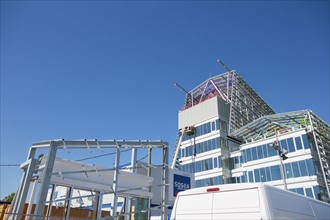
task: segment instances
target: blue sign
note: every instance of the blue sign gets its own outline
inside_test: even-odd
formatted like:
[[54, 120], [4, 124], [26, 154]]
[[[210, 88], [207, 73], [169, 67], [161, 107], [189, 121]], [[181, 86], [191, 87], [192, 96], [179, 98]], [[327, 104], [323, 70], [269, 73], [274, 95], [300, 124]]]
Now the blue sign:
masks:
[[174, 174], [173, 183], [173, 196], [177, 196], [177, 195], [180, 191], [184, 191], [191, 188], [190, 177], [182, 176], [183, 175]]

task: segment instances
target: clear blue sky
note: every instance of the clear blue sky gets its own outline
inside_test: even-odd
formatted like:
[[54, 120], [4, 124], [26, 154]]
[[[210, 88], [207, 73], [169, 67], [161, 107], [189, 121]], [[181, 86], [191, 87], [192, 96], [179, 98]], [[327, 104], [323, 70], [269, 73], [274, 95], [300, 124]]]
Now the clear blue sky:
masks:
[[[94, 138], [101, 139], [159, 139], [170, 142], [171, 155], [177, 134], [177, 114], [183, 104], [184, 94], [173, 85], [175, 81], [189, 91], [209, 77], [226, 71], [215, 62], [220, 57], [229, 68], [236, 70], [277, 113], [306, 109], [311, 109], [329, 124], [329, 1], [137, 1], [1, 1], [1, 164], [19, 164], [24, 162], [32, 142], [59, 138], [72, 139]], [[0, 180], [1, 198], [16, 190], [22, 173], [18, 167], [1, 167]]]

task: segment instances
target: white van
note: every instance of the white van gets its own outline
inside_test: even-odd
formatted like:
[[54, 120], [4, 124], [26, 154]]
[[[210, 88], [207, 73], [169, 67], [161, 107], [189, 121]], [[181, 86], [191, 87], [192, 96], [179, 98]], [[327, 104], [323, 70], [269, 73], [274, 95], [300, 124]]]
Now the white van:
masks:
[[197, 188], [180, 192], [177, 197], [174, 204], [171, 216], [171, 220], [206, 220], [229, 219], [300, 219], [330, 219], [330, 204], [310, 198], [288, 191], [262, 183], [244, 183], [240, 184], [229, 184]]

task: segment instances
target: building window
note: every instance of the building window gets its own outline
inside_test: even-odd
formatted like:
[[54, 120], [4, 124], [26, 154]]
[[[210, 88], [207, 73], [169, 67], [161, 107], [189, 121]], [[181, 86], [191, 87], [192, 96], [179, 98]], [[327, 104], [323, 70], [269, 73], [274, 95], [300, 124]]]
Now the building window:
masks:
[[277, 165], [273, 166], [270, 167], [272, 179], [274, 181], [282, 179], [281, 178], [281, 176], [280, 167]]
[[253, 171], [248, 171], [249, 182], [254, 182], [253, 173]]
[[294, 177], [300, 177], [301, 176], [299, 167], [298, 162], [293, 162], [292, 164], [291, 162], [292, 168], [292, 169]]
[[308, 171], [308, 175], [311, 176], [315, 175], [315, 169], [312, 159], [308, 159], [310, 160], [306, 160], [307, 169]]
[[309, 143], [309, 142], [308, 138], [306, 134], [303, 134], [302, 136], [303, 144], [305, 149], [309, 149], [310, 148]]
[[292, 178], [293, 177], [292, 166], [291, 168], [291, 163], [288, 163], [283, 166], [285, 166], [286, 178]]
[[295, 152], [294, 141], [293, 143], [293, 138], [288, 138], [287, 141], [288, 151], [291, 152]]
[[300, 137], [301, 136], [295, 138], [296, 148], [297, 150], [301, 150], [302, 148], [302, 143]]
[[307, 197], [314, 198], [313, 193], [311, 188], [305, 188], [305, 194]]
[[303, 160], [298, 162], [299, 164], [301, 175], [302, 176], [308, 176], [307, 168], [306, 163], [306, 162], [307, 161]]

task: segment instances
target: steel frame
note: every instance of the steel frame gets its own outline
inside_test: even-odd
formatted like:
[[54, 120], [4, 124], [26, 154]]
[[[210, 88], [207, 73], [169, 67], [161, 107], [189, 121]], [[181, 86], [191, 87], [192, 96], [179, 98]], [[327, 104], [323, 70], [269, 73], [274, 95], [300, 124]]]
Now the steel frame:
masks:
[[[27, 161], [22, 164], [21, 167], [24, 172], [13, 202], [11, 206], [10, 214], [8, 219], [13, 220], [21, 219], [23, 215], [23, 211], [28, 191], [30, 187], [30, 183], [34, 181], [33, 191], [35, 191], [35, 181], [39, 181], [41, 183], [36, 202], [36, 208], [33, 215], [31, 213], [31, 207], [28, 208], [29, 212], [27, 216], [28, 219], [39, 220], [43, 214], [49, 185], [51, 184], [51, 176], [57, 174], [63, 175], [60, 172], [56, 173], [53, 172], [53, 168], [55, 161], [57, 151], [62, 150], [94, 149], [111, 148], [116, 149], [116, 155], [114, 172], [115, 173], [112, 185], [114, 195], [111, 218], [116, 219], [117, 196], [116, 193], [121, 149], [132, 148], [132, 166], [136, 167], [136, 160], [137, 150], [145, 148], [149, 149], [156, 148], [162, 149], [162, 176], [161, 193], [162, 197], [161, 206], [162, 212], [161, 219], [166, 219], [167, 215], [167, 206], [166, 204], [168, 200], [166, 191], [166, 187], [168, 180], [168, 175], [166, 167], [168, 166], [168, 143], [158, 140], [99, 140], [95, 139], [89, 140], [85, 139], [81, 140], [70, 140], [58, 139], [33, 143], [29, 151]], [[48, 149], [45, 165], [42, 170], [38, 180], [32, 175], [37, 173], [38, 160], [35, 156], [38, 149], [44, 149]], [[96, 168], [93, 172], [98, 172]], [[30, 201], [31, 200], [34, 195], [31, 195]], [[131, 172], [135, 172], [135, 168]]]

